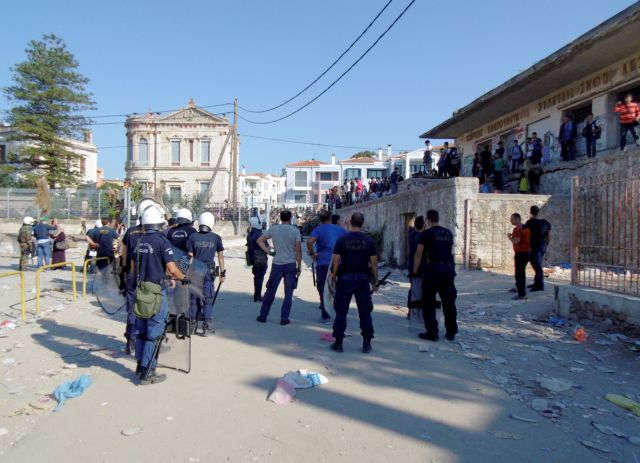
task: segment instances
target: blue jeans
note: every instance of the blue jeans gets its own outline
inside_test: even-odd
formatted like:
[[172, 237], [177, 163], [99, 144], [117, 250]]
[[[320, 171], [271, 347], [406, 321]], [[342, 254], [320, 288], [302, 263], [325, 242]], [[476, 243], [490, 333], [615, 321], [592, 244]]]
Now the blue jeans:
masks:
[[530, 262], [531, 266], [535, 273], [533, 288], [538, 289], [544, 289], [544, 275], [542, 266], [544, 257], [546, 250], [546, 246], [538, 249], [532, 249], [530, 256]]
[[194, 296], [191, 296], [191, 320], [194, 321], [198, 319], [198, 312], [202, 313], [199, 318], [203, 319], [209, 323], [213, 317], [213, 307], [214, 285], [214, 277], [210, 274], [206, 274], [203, 280], [203, 292], [204, 300], [198, 298]]
[[361, 334], [364, 339], [372, 339], [374, 336], [374, 330], [372, 320], [373, 303], [372, 303], [370, 283], [368, 275], [360, 274], [346, 274], [339, 277], [336, 286], [336, 293], [334, 299], [334, 308], [336, 313], [333, 328], [333, 336], [337, 339], [341, 340], [345, 337], [345, 333], [347, 325], [347, 316], [351, 299], [355, 295], [359, 315]]
[[153, 358], [153, 354], [156, 342], [161, 338], [165, 331], [168, 314], [168, 302], [166, 289], [162, 289], [162, 301], [159, 312], [151, 318], [145, 319], [135, 317], [134, 334], [136, 337], [136, 344], [135, 353], [137, 361], [141, 363], [142, 369], [155, 368], [157, 363], [155, 358]]
[[288, 320], [292, 306], [292, 298], [296, 283], [296, 263], [291, 263], [282, 265], [272, 264], [271, 272], [267, 283], [267, 287], [260, 310], [260, 316], [264, 318], [268, 316], [271, 307], [281, 280], [284, 279], [284, 284], [285, 294], [281, 309], [281, 320]]
[[325, 311], [324, 294], [324, 289], [326, 281], [329, 268], [329, 265], [318, 265], [315, 267], [316, 273], [316, 283], [317, 289], [320, 299], [320, 306], [321, 310]]
[[36, 246], [37, 262], [38, 269], [44, 265], [48, 265], [51, 263], [52, 253], [52, 249], [51, 244], [48, 240], [47, 242], [39, 243]]
[[590, 138], [585, 138], [587, 157], [595, 157], [596, 155], [596, 147], [597, 139], [594, 137]]

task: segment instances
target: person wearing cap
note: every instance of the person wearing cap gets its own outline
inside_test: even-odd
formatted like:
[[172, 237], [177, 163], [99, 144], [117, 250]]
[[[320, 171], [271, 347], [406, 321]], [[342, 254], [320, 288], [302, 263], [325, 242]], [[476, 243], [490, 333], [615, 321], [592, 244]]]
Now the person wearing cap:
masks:
[[[252, 268], [252, 273], [254, 277], [254, 302], [262, 302], [262, 288], [265, 276], [268, 266], [268, 256], [260, 247], [256, 242], [262, 235], [262, 224], [260, 218], [256, 216], [250, 218], [250, 229], [247, 235], [247, 246], [249, 261]], [[266, 246], [270, 246], [267, 241]]]
[[169, 229], [166, 235], [172, 245], [185, 252], [187, 252], [187, 242], [190, 235], [197, 232], [193, 225], [193, 218], [192, 213], [188, 209], [182, 208], [177, 211], [175, 219], [176, 219], [176, 226]]
[[165, 221], [163, 209], [158, 204], [153, 204], [145, 209], [141, 216], [141, 221], [144, 231], [144, 236], [140, 237], [130, 257], [130, 267], [138, 287], [135, 291], [141, 291], [146, 283], [159, 286], [161, 296], [157, 312], [147, 318], [136, 317], [133, 334], [136, 339], [136, 345], [135, 352], [137, 361], [136, 374], [139, 380], [138, 385], [148, 385], [162, 382], [167, 379], [165, 374], [157, 374], [155, 370], [157, 362], [156, 347], [164, 333], [169, 312], [167, 293], [167, 274], [171, 277], [170, 284], [175, 284], [176, 279], [187, 285], [189, 281], [176, 264], [172, 245], [160, 232], [164, 225]]
[[50, 237], [50, 232], [54, 232], [57, 231], [57, 227], [46, 223], [47, 217], [42, 217], [38, 223], [33, 227], [33, 231], [36, 242], [37, 266], [39, 268], [44, 265], [48, 265], [51, 263], [52, 251], [52, 247]]
[[113, 228], [109, 226], [110, 220], [107, 218], [103, 218], [98, 222], [96, 222], [96, 227], [100, 222], [100, 227], [96, 228], [87, 234], [87, 240], [91, 246], [97, 246], [97, 257], [96, 264], [99, 270], [107, 267], [115, 257], [114, 252], [114, 240], [118, 240], [118, 234]]
[[27, 215], [23, 220], [23, 224], [19, 230], [17, 238], [20, 248], [20, 252], [19, 271], [27, 270], [26, 269], [29, 263], [29, 256], [31, 255], [33, 244], [33, 227], [34, 219]]
[[125, 233], [122, 240], [122, 247], [121, 262], [124, 275], [125, 285], [125, 292], [127, 312], [127, 319], [125, 332], [126, 346], [126, 354], [131, 355], [135, 349], [135, 339], [132, 334], [136, 318], [134, 314], [135, 294], [136, 281], [135, 280], [135, 275], [131, 268], [130, 264], [132, 255], [135, 251], [137, 243], [144, 234], [144, 230], [141, 224], [140, 219], [145, 210], [149, 207], [157, 204], [152, 198], [145, 198], [139, 202], [136, 208], [136, 214], [138, 217], [136, 225], [128, 228]]
[[204, 276], [202, 289], [204, 300], [193, 297], [191, 304], [191, 321], [194, 331], [197, 331], [196, 326], [199, 316], [199, 312], [202, 312], [203, 326], [200, 332], [205, 338], [209, 333], [213, 333], [213, 310], [214, 286], [216, 274], [215, 269], [215, 259], [217, 254], [219, 268], [220, 284], [225, 281], [226, 274], [224, 258], [224, 248], [221, 237], [213, 231], [215, 219], [211, 212], [204, 212], [198, 217], [199, 230], [189, 235], [186, 245], [189, 256], [194, 257], [209, 267], [209, 272]]

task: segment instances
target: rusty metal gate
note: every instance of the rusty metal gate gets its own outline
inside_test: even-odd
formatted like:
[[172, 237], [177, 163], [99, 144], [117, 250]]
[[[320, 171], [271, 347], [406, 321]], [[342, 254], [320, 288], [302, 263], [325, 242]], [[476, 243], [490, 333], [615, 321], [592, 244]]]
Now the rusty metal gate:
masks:
[[640, 296], [640, 170], [636, 169], [598, 176], [582, 178], [574, 177], [572, 187], [572, 284], [627, 294]]

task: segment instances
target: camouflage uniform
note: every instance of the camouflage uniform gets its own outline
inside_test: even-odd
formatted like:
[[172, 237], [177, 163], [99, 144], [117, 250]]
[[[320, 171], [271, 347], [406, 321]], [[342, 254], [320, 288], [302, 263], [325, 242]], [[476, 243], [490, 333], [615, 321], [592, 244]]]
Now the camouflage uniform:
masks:
[[31, 225], [24, 224], [20, 229], [18, 235], [18, 240], [20, 248], [20, 257], [19, 270], [21, 271], [26, 270], [27, 266], [28, 266], [32, 250], [32, 245], [33, 241], [32, 234], [33, 234]]

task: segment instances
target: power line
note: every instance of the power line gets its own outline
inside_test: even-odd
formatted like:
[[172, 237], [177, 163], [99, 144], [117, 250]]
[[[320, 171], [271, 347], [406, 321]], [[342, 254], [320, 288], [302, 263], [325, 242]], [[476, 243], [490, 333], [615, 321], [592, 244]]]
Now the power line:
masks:
[[[126, 114], [119, 114], [87, 116], [69, 116], [72, 118], [74, 117], [90, 119], [110, 118], [119, 117], [129, 117], [133, 114], [141, 115], [147, 114], [147, 110], [139, 113], [133, 112]], [[196, 107], [204, 109], [210, 108], [228, 106], [233, 106], [233, 103], [219, 103], [217, 104], [200, 106], [200, 104]], [[177, 108], [173, 109], [157, 111], [152, 111], [152, 113], [168, 113], [178, 111], [185, 108]], [[109, 123], [95, 123], [89, 125], [104, 125]]]
[[391, 4], [393, 0], [389, 0], [368, 25], [339, 57], [332, 62], [317, 78], [296, 94], [278, 105], [262, 110], [253, 110], [239, 106], [241, 110], [251, 113], [263, 113], [272, 111], [285, 105], [297, 98], [305, 92], [323, 77], [347, 54], [364, 35], [368, 31], [387, 8]]
[[414, 4], [416, 0], [412, 0], [396, 18], [391, 24], [376, 40], [354, 63], [326, 88], [307, 103], [295, 110], [279, 118], [268, 121], [252, 121], [238, 114], [238, 117], [248, 123], [259, 125], [263, 125], [275, 123], [291, 117], [304, 109], [310, 105], [326, 93], [357, 65], [377, 44], [393, 27], [413, 4]]

